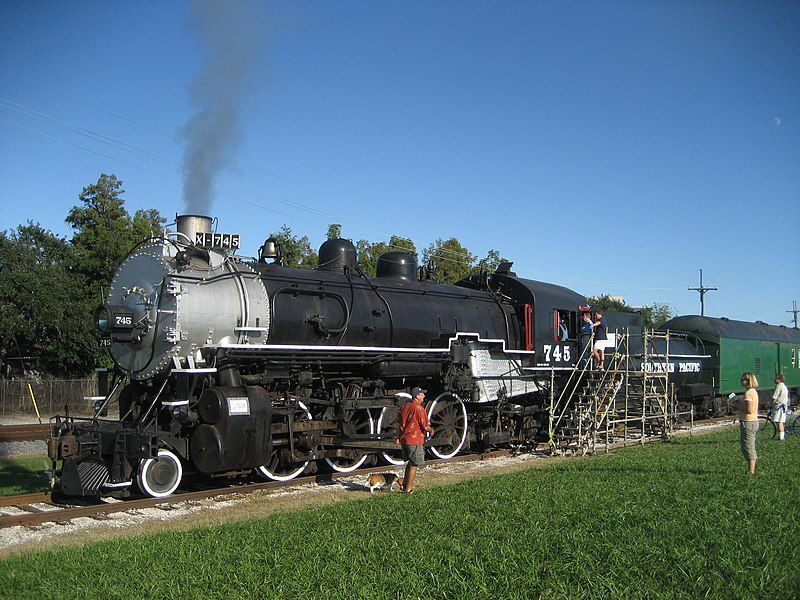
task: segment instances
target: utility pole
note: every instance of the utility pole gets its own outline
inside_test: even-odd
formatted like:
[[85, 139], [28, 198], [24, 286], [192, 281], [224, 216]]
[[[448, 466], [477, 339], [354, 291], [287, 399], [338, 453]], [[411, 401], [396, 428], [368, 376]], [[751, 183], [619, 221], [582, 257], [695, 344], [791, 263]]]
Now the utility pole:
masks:
[[793, 301], [793, 309], [788, 310], [785, 312], [789, 312], [794, 314], [793, 315], [794, 328], [798, 328], [798, 314], [800, 311], [797, 306], [797, 300]]
[[692, 288], [694, 287], [689, 287], [688, 290], [693, 291], [697, 291], [700, 293], [701, 311], [701, 316], [704, 316], [704, 296], [707, 291], [713, 291], [719, 289], [715, 287], [707, 287], [703, 286], [703, 271], [704, 270], [700, 269], [700, 287]]

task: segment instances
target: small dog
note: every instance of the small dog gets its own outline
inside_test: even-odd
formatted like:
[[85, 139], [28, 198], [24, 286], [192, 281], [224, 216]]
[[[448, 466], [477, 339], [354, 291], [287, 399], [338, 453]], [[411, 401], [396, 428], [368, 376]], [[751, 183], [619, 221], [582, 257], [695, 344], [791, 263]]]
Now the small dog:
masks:
[[375, 490], [386, 487], [391, 492], [393, 487], [396, 483], [402, 490], [403, 484], [403, 478], [399, 477], [395, 474], [390, 472], [385, 473], [378, 473], [370, 474], [365, 484], [370, 490], [370, 493], [373, 494]]

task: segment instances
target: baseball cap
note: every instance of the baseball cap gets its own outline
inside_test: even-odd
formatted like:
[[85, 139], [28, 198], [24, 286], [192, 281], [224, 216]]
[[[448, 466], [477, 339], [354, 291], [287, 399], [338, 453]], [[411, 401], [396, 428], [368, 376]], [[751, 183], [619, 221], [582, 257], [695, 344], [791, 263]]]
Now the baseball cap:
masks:
[[412, 398], [416, 397], [419, 393], [423, 393], [424, 395], [428, 391], [419, 387], [415, 387], [411, 389], [411, 394]]

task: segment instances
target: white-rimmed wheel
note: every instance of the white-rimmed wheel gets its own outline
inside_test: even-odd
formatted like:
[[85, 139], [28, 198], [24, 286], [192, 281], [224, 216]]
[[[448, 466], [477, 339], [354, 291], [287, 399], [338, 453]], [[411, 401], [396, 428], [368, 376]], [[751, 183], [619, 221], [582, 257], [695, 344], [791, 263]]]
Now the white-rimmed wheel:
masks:
[[[267, 464], [257, 467], [256, 471], [263, 478], [267, 480], [282, 481], [288, 481], [297, 477], [304, 471], [309, 464], [309, 460], [301, 463], [292, 461], [288, 451], [288, 447], [282, 446], [274, 447]], [[306, 421], [310, 421], [312, 417], [310, 411], [304, 403], [298, 401], [298, 406], [303, 410], [300, 414], [295, 416], [294, 422]]]
[[443, 440], [442, 443], [430, 447], [431, 454], [442, 459], [452, 458], [462, 449], [466, 441], [468, 420], [465, 406], [457, 396], [449, 393], [443, 393], [437, 397], [429, 407], [428, 414], [431, 426], [434, 430], [434, 438]]
[[[345, 418], [342, 424], [342, 432], [345, 436], [352, 435], [374, 434], [375, 423], [368, 409], [355, 409], [357, 410], [346, 411]], [[356, 449], [349, 450], [350, 456], [336, 457], [325, 458], [325, 461], [332, 470], [342, 473], [347, 473], [357, 469], [367, 460], [367, 454]]]
[[[383, 408], [380, 415], [377, 423], [376, 430], [379, 434], [391, 434], [398, 438], [399, 434], [399, 408], [391, 406]], [[404, 465], [405, 461], [402, 460], [402, 452], [399, 448], [397, 451], [384, 451], [381, 455], [382, 459], [387, 463], [396, 466]]]
[[139, 488], [145, 495], [155, 498], [162, 498], [170, 495], [177, 489], [182, 477], [182, 466], [177, 456], [168, 449], [159, 449], [157, 458], [151, 458], [141, 461], [137, 476], [137, 481]]

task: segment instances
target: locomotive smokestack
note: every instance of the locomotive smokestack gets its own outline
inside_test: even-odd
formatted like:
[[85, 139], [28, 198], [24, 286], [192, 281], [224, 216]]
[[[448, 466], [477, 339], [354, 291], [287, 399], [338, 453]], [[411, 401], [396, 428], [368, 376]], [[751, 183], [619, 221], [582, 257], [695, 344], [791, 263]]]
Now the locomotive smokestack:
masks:
[[211, 225], [212, 221], [211, 217], [200, 215], [176, 215], [177, 231], [186, 236], [191, 243], [195, 243], [197, 233], [204, 233], [211, 232]]

